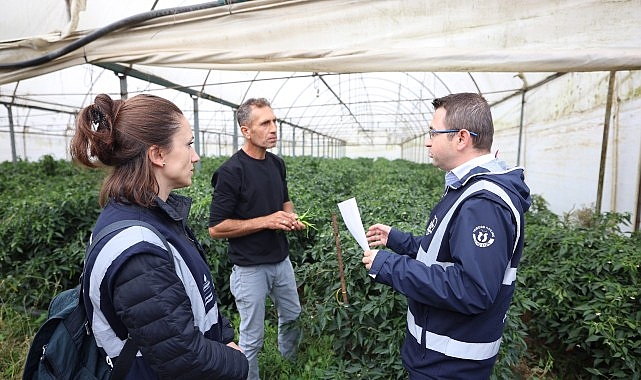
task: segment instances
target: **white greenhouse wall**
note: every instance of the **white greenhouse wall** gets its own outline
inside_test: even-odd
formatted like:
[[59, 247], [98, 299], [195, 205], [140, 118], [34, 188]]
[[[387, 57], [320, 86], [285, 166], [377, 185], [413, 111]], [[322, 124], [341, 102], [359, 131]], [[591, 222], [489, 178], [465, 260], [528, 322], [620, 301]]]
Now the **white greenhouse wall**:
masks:
[[[534, 194], [539, 194], [548, 202], [550, 210], [559, 214], [586, 207], [594, 208], [596, 204], [603, 132], [608, 88], [609, 73], [570, 73], [527, 93], [525, 97], [524, 118], [520, 165], [526, 169], [526, 181]], [[641, 133], [639, 114], [641, 107], [641, 73], [635, 72], [617, 72], [611, 115], [605, 169], [601, 211], [629, 212], [634, 222], [641, 163], [640, 159]], [[501, 157], [514, 166], [517, 162], [520, 107], [521, 98], [515, 98], [493, 109], [496, 126], [494, 149], [498, 149]]]
[[[16, 127], [14, 136], [15, 138], [15, 154], [18, 160], [33, 161], [37, 161], [45, 155], [50, 155], [56, 159], [70, 159], [68, 148], [71, 138], [60, 135], [36, 134], [26, 133], [20, 128]], [[4, 128], [0, 132], [0, 162], [9, 161], [13, 160], [12, 155], [11, 140], [10, 133]]]
[[345, 155], [346, 157], [355, 158], [361, 157], [368, 158], [385, 158], [389, 160], [393, 160], [401, 158], [401, 148], [397, 145], [362, 145], [360, 146], [347, 146]]

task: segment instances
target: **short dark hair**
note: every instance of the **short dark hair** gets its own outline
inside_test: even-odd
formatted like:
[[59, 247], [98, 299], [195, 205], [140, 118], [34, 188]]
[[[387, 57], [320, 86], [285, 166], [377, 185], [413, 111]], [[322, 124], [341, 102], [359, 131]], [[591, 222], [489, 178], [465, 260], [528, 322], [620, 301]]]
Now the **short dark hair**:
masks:
[[432, 102], [435, 112], [438, 108], [444, 108], [446, 111], [444, 122], [447, 129], [465, 129], [478, 135], [473, 137], [473, 145], [476, 149], [490, 151], [493, 141], [494, 127], [490, 108], [484, 97], [479, 94], [473, 93], [457, 93], [434, 99]]
[[243, 102], [239, 107], [236, 112], [236, 118], [239, 126], [248, 125], [251, 121], [251, 112], [253, 108], [271, 107], [270, 103], [267, 99], [263, 98], [250, 98]]

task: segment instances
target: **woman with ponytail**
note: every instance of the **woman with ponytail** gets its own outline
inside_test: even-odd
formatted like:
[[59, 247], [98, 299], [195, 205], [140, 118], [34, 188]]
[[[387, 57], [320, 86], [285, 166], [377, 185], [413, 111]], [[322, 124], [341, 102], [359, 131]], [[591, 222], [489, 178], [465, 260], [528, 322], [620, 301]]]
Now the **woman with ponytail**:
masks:
[[248, 371], [247, 359], [234, 341], [234, 332], [228, 320], [220, 314], [210, 269], [206, 261], [203, 249], [186, 223], [192, 200], [174, 193], [174, 189], [190, 186], [199, 157], [193, 148], [193, 135], [189, 122], [178, 107], [171, 102], [157, 96], [139, 95], [126, 100], [115, 100], [102, 93], [78, 115], [76, 130], [70, 148], [72, 159], [90, 168], [109, 167], [109, 173], [102, 186], [99, 200], [102, 211], [94, 227], [94, 234], [118, 220], [138, 220], [152, 225], [169, 243], [170, 253], [155, 233], [140, 225], [130, 226], [113, 232], [95, 246], [96, 253], [87, 258], [83, 280], [84, 302], [97, 343], [110, 358], [117, 358], [126, 341], [131, 339], [139, 350], [126, 379], [246, 379]]

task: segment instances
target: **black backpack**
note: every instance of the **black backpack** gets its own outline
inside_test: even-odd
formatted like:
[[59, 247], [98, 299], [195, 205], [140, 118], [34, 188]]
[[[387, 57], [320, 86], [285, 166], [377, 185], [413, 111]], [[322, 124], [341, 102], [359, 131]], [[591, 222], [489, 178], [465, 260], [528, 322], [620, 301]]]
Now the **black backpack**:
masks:
[[[73, 288], [66, 290], [54, 296], [49, 306], [47, 319], [37, 332], [30, 347], [23, 372], [23, 380], [58, 379], [98, 379], [102, 380], [115, 379], [122, 379], [129, 370], [138, 350], [131, 339], [127, 340], [119, 356], [114, 360], [108, 357], [102, 348], [98, 347], [95, 340], [87, 317], [82, 295], [82, 289], [81, 284]], [[138, 220], [123, 220], [108, 225], [95, 236], [91, 244], [87, 249], [85, 257], [89, 257], [95, 245], [106, 236], [115, 231], [132, 226], [143, 226], [156, 233], [163, 242], [171, 257], [171, 250], [164, 236], [148, 223]]]

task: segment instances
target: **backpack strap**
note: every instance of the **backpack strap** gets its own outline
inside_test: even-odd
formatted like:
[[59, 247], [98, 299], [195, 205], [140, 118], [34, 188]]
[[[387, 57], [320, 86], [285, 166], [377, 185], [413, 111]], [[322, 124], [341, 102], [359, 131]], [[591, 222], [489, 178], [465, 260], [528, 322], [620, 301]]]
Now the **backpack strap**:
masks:
[[[91, 242], [86, 252], [87, 259], [97, 244], [104, 238], [114, 232], [132, 226], [142, 226], [154, 232], [162, 241], [170, 256], [170, 262], [173, 263], [173, 257], [171, 247], [166, 239], [155, 227], [148, 223], [140, 220], [121, 220], [108, 225], [98, 232], [95, 237], [92, 237]], [[112, 368], [111, 378], [118, 380], [124, 378], [132, 365], [138, 350], [133, 341], [128, 337], [119, 355], [111, 364]], [[82, 280], [79, 293], [80, 299], [79, 303], [84, 309]], [[82, 274], [84, 276], [84, 267]]]

